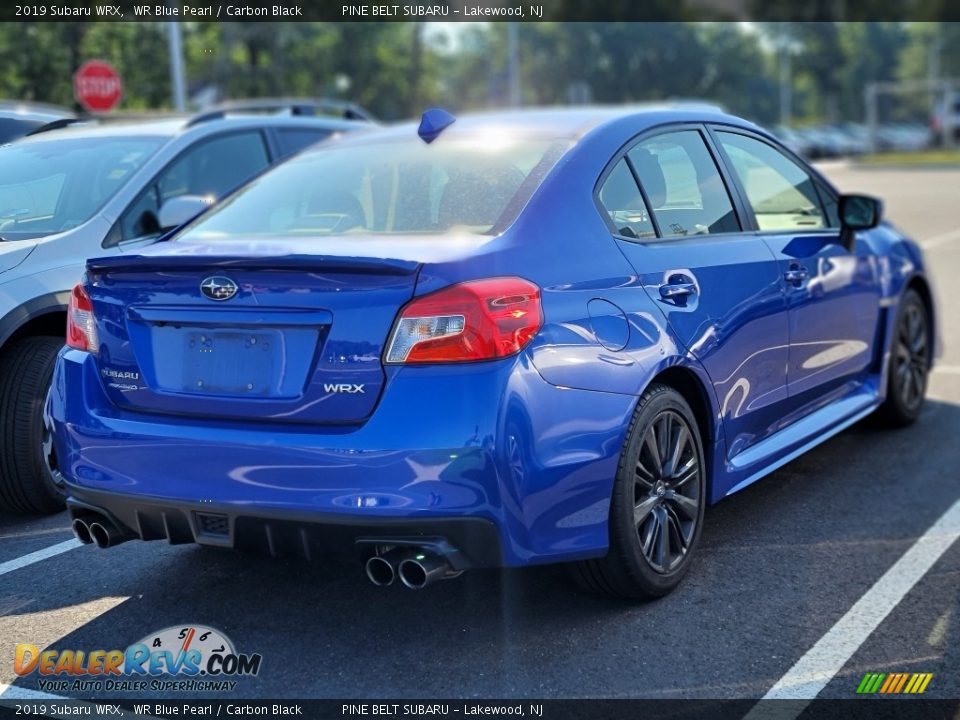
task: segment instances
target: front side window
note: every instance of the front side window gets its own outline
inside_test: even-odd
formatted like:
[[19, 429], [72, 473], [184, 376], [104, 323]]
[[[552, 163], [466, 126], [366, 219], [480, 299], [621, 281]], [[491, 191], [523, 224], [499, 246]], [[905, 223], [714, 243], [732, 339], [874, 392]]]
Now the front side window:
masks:
[[252, 131], [225, 135], [201, 141], [186, 150], [157, 177], [131, 204], [120, 219], [120, 235], [117, 241], [125, 241], [159, 234], [161, 230], [158, 218], [160, 207], [170, 199], [186, 195], [221, 198], [259, 172], [270, 163], [260, 131]]
[[11, 240], [37, 238], [68, 230], [89, 220], [129, 179], [163, 142], [162, 138], [148, 137], [98, 136], [20, 142], [0, 148], [0, 238]]
[[571, 143], [562, 139], [443, 136], [428, 145], [417, 137], [345, 139], [324, 146], [323, 151], [307, 151], [270, 171], [186, 228], [179, 238], [195, 241], [213, 241], [238, 235], [282, 239], [348, 235], [457, 234], [488, 234], [512, 221], [545, 175]]
[[605, 180], [599, 192], [599, 199], [615, 228], [618, 235], [629, 238], [651, 238], [656, 236], [650, 216], [632, 172], [628, 166], [626, 160], [620, 159]]
[[717, 167], [699, 132], [695, 130], [685, 130], [657, 135], [640, 143], [627, 153], [647, 197], [663, 238], [739, 231], [740, 227], [728, 192]]
[[743, 187], [756, 218], [758, 228], [762, 231], [816, 230], [830, 227], [813, 179], [804, 169], [772, 146], [754, 138], [736, 133], [718, 131], [717, 137], [728, 156]]

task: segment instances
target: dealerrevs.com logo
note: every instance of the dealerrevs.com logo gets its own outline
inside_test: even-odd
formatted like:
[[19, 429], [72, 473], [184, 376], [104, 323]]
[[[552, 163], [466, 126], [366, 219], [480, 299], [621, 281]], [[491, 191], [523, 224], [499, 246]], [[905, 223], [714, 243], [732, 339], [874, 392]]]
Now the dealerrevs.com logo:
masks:
[[239, 678], [258, 675], [263, 657], [257, 653], [238, 653], [230, 639], [216, 629], [199, 625], [169, 627], [147, 636], [123, 650], [67, 650], [47, 649], [42, 651], [35, 645], [26, 642], [15, 647], [14, 670], [18, 676], [39, 675], [38, 683], [40, 691], [103, 691], [126, 692], [157, 691], [233, 691]]

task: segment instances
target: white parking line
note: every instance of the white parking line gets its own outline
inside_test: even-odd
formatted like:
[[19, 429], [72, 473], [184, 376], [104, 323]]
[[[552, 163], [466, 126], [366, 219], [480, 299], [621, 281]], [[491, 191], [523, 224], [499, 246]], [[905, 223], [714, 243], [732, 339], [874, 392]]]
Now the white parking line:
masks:
[[0, 564], [0, 576], [35, 563], [66, 552], [75, 548], [83, 546], [78, 539], [73, 538], [69, 540], [59, 543]]
[[0, 699], [5, 700], [17, 699], [28, 700], [64, 700], [69, 698], [26, 688], [17, 687], [1, 682], [0, 683]]
[[[10, 652], [0, 652], [0, 700], [15, 697], [27, 699], [22, 693], [45, 693], [41, 690], [16, 686], [17, 679], [13, 666], [13, 649], [16, 643], [28, 641], [40, 648], [54, 647], [81, 628], [102, 617], [129, 600], [129, 596], [116, 596], [106, 595], [87, 600], [77, 600], [67, 604], [53, 603], [53, 607], [41, 601], [31, 608], [29, 602], [15, 614], [0, 615], [0, 648], [10, 648]], [[36, 601], [50, 594], [39, 586], [33, 594], [32, 600]], [[23, 594], [28, 594], [30, 589], [23, 589]]]
[[11, 534], [0, 535], [0, 540], [9, 539], [20, 539], [30, 537], [38, 537], [44, 535], [61, 534], [70, 532], [70, 527], [54, 527], [52, 528], [48, 528], [30, 531], [18, 531]]
[[960, 229], [958, 229], [938, 235], [920, 242], [921, 247], [926, 250], [934, 248], [955, 240], [960, 239]]
[[[856, 603], [766, 694], [763, 699], [813, 700], [847, 662], [886, 617], [960, 536], [960, 500], [957, 500]], [[801, 702], [783, 706], [791, 718], [799, 716], [807, 703]], [[746, 717], [751, 718], [766, 717], [767, 708], [757, 705]], [[777, 713], [778, 720], [784, 717]]]

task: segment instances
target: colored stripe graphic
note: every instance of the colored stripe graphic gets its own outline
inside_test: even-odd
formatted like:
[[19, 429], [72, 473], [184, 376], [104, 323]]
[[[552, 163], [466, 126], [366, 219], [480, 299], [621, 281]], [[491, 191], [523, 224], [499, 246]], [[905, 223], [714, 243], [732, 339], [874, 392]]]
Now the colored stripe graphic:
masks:
[[882, 694], [889, 694], [896, 693], [898, 688], [906, 678], [906, 673], [891, 673], [879, 692]]
[[856, 690], [856, 694], [923, 694], [932, 679], [932, 673], [866, 673]]
[[899, 678], [898, 674], [894, 673], [889, 675], [879, 691], [881, 694], [885, 694], [891, 691], [891, 686], [895, 685]]
[[906, 682], [908, 678], [908, 673], [902, 673], [899, 681], [896, 688], [893, 692], [900, 693]]
[[887, 674], [880, 673], [867, 673], [857, 690], [857, 693], [864, 694], [871, 694], [876, 693]]

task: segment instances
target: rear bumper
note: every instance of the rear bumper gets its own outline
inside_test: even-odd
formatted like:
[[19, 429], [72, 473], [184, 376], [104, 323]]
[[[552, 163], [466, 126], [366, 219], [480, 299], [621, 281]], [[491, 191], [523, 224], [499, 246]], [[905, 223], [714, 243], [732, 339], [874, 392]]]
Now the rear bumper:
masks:
[[298, 556], [310, 560], [325, 556], [362, 556], [364, 549], [377, 545], [405, 544], [440, 548], [437, 554], [444, 554], [454, 569], [500, 566], [503, 562], [499, 535], [493, 521], [477, 518], [436, 519], [432, 518], [357, 518], [349, 516], [257, 507], [239, 508], [208, 503], [201, 504], [90, 490], [72, 485], [67, 503], [72, 518], [94, 519], [98, 515], [104, 515], [126, 534], [140, 540], [165, 540], [171, 544], [197, 544], [260, 552], [276, 557]]
[[60, 466], [66, 478], [75, 514], [88, 505], [108, 514], [125, 530], [138, 538], [264, 549], [275, 554], [313, 555], [354, 546], [358, 539], [409, 537], [444, 538], [461, 552], [467, 565], [517, 565], [564, 561], [600, 555], [606, 551], [609, 499], [622, 441], [636, 399], [632, 396], [561, 388], [546, 383], [524, 357], [467, 366], [391, 368], [377, 411], [361, 426], [332, 427], [289, 424], [188, 419], [118, 410], [106, 397], [92, 356], [68, 348], [60, 354], [48, 407]]

